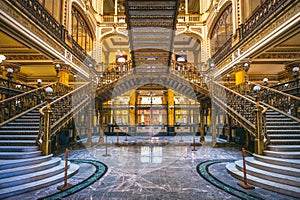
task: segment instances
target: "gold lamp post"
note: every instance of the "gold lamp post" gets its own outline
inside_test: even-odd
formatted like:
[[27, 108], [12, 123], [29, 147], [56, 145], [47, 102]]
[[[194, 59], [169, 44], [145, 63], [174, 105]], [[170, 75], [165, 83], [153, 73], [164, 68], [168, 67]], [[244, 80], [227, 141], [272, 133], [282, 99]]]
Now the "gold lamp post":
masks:
[[53, 91], [54, 90], [50, 87], [48, 87], [45, 89], [46, 95], [46, 99], [47, 103], [46, 107], [44, 111], [44, 138], [42, 142], [42, 150], [44, 155], [49, 155], [50, 151], [50, 141], [51, 143], [50, 136], [50, 116], [52, 112], [51, 108], [50, 107], [50, 101]]

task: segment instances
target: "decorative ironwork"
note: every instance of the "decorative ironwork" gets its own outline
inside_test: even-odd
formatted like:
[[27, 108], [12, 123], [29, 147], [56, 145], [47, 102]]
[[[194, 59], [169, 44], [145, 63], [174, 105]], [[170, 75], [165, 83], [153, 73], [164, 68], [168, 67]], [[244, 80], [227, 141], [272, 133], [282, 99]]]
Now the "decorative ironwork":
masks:
[[[243, 24], [242, 25], [242, 38], [244, 38], [251, 33], [261, 24], [265, 21], [268, 20], [270, 15], [274, 15], [275, 13], [282, 12], [282, 10], [290, 3], [294, 1], [290, 0], [266, 0], [250, 18]], [[281, 6], [285, 3], [286, 3], [285, 6]]]
[[64, 42], [65, 38], [65, 30], [64, 26], [60, 24], [49, 14], [47, 10], [45, 10], [38, 0], [15, 0], [17, 1], [12, 1], [13, 3], [17, 2], [23, 6], [27, 11], [31, 13], [33, 18], [43, 25], [46, 28], [44, 29], [48, 31], [52, 34], [57, 38]]
[[[257, 83], [249, 82], [248, 86], [249, 88], [253, 88], [254, 86], [259, 85], [261, 88], [261, 96], [262, 96], [261, 100], [267, 104], [275, 108], [276, 108], [282, 112], [294, 116], [292, 117], [300, 118], [300, 97], [298, 97], [282, 92], [281, 91], [258, 84]], [[253, 90], [249, 90], [251, 95], [253, 95], [251, 92]]]
[[[253, 112], [257, 109], [256, 106], [256, 102], [230, 89], [216, 82], [212, 82], [213, 88], [213, 93], [212, 97], [217, 106], [224, 110], [228, 112], [228, 114], [232, 116], [236, 121], [253, 135], [256, 136], [257, 132], [256, 127], [257, 120], [256, 122], [256, 112]], [[261, 107], [260, 105], [261, 109], [263, 109], [262, 105]]]
[[[78, 112], [86, 107], [91, 101], [91, 97], [92, 89], [94, 89], [92, 81], [76, 89], [71, 92], [66, 94], [55, 100], [50, 103], [49, 106], [51, 109], [52, 113], [49, 117], [51, 119], [46, 119], [44, 115], [44, 111], [48, 108], [45, 106], [40, 109], [40, 124], [39, 135], [37, 141], [41, 141], [45, 143], [44, 138], [44, 133], [50, 133], [49, 138], [53, 137], [62, 128], [69, 123]], [[50, 120], [49, 127], [45, 127], [45, 120]]]
[[66, 92], [71, 89], [66, 86], [61, 84], [54, 83], [49, 85], [48, 85], [31, 90], [4, 100], [0, 101], [0, 107], [1, 113], [0, 117], [0, 122], [6, 122], [6, 120], [10, 120], [11, 119], [17, 115], [22, 113], [28, 110], [45, 102], [45, 93], [44, 89], [49, 86], [53, 88], [54, 88], [54, 95], [57, 96]]

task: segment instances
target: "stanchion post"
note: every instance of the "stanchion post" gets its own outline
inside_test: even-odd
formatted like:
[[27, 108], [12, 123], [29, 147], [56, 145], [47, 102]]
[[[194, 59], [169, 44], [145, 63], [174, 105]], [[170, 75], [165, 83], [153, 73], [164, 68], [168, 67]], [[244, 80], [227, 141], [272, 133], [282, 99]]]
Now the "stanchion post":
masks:
[[107, 157], [111, 155], [109, 154], [108, 153], [108, 146], [107, 148], [108, 142], [108, 137], [106, 134], [106, 141], [105, 150], [105, 154], [102, 156]]
[[255, 189], [253, 185], [247, 183], [246, 168], [246, 163], [245, 159], [246, 153], [244, 148], [242, 148], [243, 165], [243, 170], [244, 178], [243, 182], [240, 182], [237, 184], [245, 189]]
[[73, 187], [73, 185], [68, 183], [67, 182], [67, 178], [68, 178], [67, 174], [68, 168], [68, 149], [66, 149], [65, 156], [65, 162], [64, 177], [64, 185], [60, 186], [57, 187], [58, 190], [62, 190], [63, 191], [68, 189], [72, 187]]

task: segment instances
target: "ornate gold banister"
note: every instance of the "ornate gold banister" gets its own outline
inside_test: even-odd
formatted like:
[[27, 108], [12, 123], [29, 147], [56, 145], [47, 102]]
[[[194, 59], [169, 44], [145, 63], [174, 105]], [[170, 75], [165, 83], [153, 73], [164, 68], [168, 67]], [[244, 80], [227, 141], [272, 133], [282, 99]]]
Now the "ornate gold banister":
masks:
[[20, 115], [24, 114], [24, 112], [30, 111], [30, 109], [44, 102], [45, 102], [45, 98], [44, 89], [49, 86], [52, 87], [56, 85], [58, 83], [51, 83], [53, 84], [46, 85], [23, 93], [6, 99], [1, 101], [0, 102], [0, 108], [1, 112], [0, 119], [1, 124], [0, 125], [1, 126], [8, 122], [13, 120]]
[[[294, 96], [266, 86], [264, 86], [254, 82], [248, 82], [248, 88], [252, 88], [257, 85], [261, 87], [261, 98], [263, 102], [279, 110], [284, 114], [286, 115], [290, 115], [290, 117], [299, 122], [300, 122], [299, 116], [300, 114], [300, 97]], [[250, 96], [252, 90], [249, 91], [249, 92]]]
[[72, 120], [74, 115], [75, 115], [87, 105], [89, 104], [94, 92], [95, 87], [92, 81], [88, 83], [83, 85], [69, 93], [66, 94], [55, 100], [50, 103], [49, 101], [46, 106], [45, 106], [40, 109], [40, 125], [39, 134], [37, 140], [38, 144], [41, 144], [42, 150], [44, 155], [48, 155], [51, 152], [49, 144], [52, 137], [56, 134], [66, 125]]
[[225, 111], [234, 119], [245, 129], [251, 134], [255, 137], [255, 153], [262, 154], [264, 146], [263, 143], [263, 115], [266, 110], [263, 106], [259, 104], [259, 100], [258, 95], [256, 101], [254, 101], [218, 83], [212, 80], [211, 85], [211, 96], [213, 103], [217, 105], [217, 106]]

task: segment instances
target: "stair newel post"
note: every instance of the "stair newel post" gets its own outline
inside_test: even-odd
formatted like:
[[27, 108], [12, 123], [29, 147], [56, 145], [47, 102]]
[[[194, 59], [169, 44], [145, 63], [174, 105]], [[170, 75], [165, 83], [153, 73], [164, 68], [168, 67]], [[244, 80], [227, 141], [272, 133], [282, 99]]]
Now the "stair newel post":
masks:
[[244, 148], [242, 148], [243, 165], [243, 176], [244, 174], [243, 182], [240, 182], [237, 184], [245, 189], [254, 189], [254, 186], [251, 185], [247, 183], [247, 178], [246, 167], [246, 163], [245, 159], [246, 155], [246, 152]]
[[260, 100], [260, 93], [261, 87], [257, 85], [258, 86], [254, 86], [253, 90], [254, 90], [256, 94], [255, 97], [256, 103], [256, 107], [254, 111], [255, 111], [255, 125], [256, 129], [255, 144], [255, 153], [260, 155], [263, 154], [264, 146], [263, 142], [262, 129], [262, 107], [261, 107], [259, 102]]
[[42, 142], [42, 150], [44, 155], [49, 155], [51, 151], [50, 148], [51, 142], [50, 138], [51, 130], [51, 124], [50, 126], [51, 118], [50, 116], [52, 112], [50, 105], [50, 99], [52, 95], [53, 91], [54, 90], [50, 87], [47, 87], [45, 90], [46, 94], [46, 98], [47, 104], [44, 110], [44, 138]]

